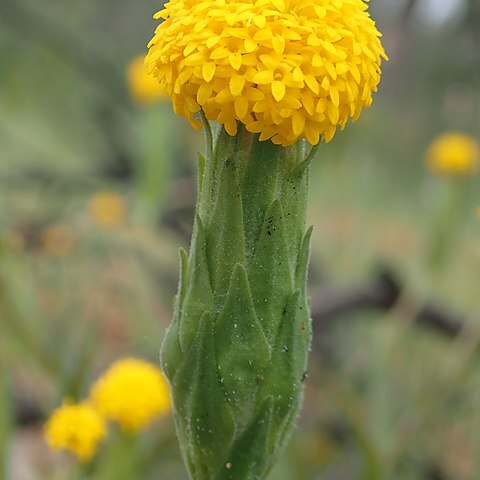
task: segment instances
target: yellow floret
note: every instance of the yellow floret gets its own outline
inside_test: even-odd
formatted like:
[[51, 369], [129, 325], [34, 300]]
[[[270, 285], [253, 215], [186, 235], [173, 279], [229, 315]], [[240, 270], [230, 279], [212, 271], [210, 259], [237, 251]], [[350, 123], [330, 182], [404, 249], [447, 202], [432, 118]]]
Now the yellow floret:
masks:
[[51, 449], [65, 449], [76, 455], [81, 461], [86, 462], [90, 460], [96, 452], [100, 441], [106, 436], [106, 426], [103, 417], [90, 405], [86, 403], [74, 404], [65, 403], [54, 411], [44, 426], [44, 432], [45, 438]]
[[99, 225], [105, 227], [114, 227], [120, 225], [126, 220], [127, 214], [127, 208], [126, 203], [123, 197], [117, 193], [110, 191], [104, 191], [96, 194], [89, 200], [89, 213], [93, 220]]
[[119, 423], [124, 430], [130, 432], [136, 432], [147, 426], [160, 416], [169, 412], [171, 408], [170, 394], [168, 384], [160, 369], [154, 365], [139, 359], [127, 358], [114, 363], [94, 385], [91, 392], [91, 399], [100, 412], [108, 418]]
[[332, 139], [338, 127], [344, 128], [349, 118], [358, 119], [363, 107], [370, 106], [381, 75], [381, 58], [386, 58], [374, 21], [369, 16], [364, 0], [245, 0], [241, 2], [230, 0], [171, 0], [154, 18], [163, 19], [150, 43], [146, 63], [150, 72], [157, 77], [164, 90], [171, 98], [175, 112], [185, 117], [197, 128], [201, 125], [193, 116], [202, 109], [208, 119], [219, 121], [230, 135], [236, 135], [238, 121], [250, 132], [260, 134], [260, 140], [271, 139], [275, 144], [289, 145], [306, 138], [313, 146], [323, 138], [327, 142]]
[[478, 142], [473, 138], [465, 134], [452, 132], [444, 134], [435, 139], [428, 149], [426, 155], [426, 162], [429, 169], [434, 173], [447, 176], [468, 176], [473, 174], [478, 170], [480, 158], [480, 148]]
[[127, 71], [127, 82], [132, 98], [137, 102], [141, 104], [148, 104], [156, 102], [166, 97], [161, 88], [159, 83], [155, 77], [149, 74], [144, 63], [144, 56], [141, 55], [134, 58], [129, 65]]

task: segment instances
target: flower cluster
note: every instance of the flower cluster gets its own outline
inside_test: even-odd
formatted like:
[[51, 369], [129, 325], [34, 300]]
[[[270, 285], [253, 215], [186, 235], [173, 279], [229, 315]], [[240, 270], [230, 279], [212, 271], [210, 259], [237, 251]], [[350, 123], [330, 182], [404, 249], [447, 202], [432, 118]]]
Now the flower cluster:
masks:
[[119, 361], [112, 365], [107, 371], [93, 386], [91, 396], [93, 403], [104, 416], [119, 423], [124, 430], [131, 432], [136, 432], [148, 425], [159, 416], [171, 410], [169, 387], [167, 381], [159, 369], [155, 366], [138, 359], [128, 358]]
[[172, 0], [154, 17], [162, 20], [149, 44], [149, 52], [145, 61], [149, 71], [158, 78], [163, 90], [171, 97], [175, 112], [185, 117], [196, 127], [201, 126], [194, 118], [195, 113], [203, 110], [207, 119], [219, 121], [230, 135], [236, 135], [238, 121], [250, 132], [259, 133], [261, 140], [271, 139], [274, 143], [287, 146], [304, 137], [314, 146], [323, 138], [328, 143], [335, 134], [337, 127], [344, 128], [349, 118], [358, 119], [363, 107], [370, 106], [381, 75], [381, 58], [386, 58], [375, 23], [370, 17], [364, 0], [247, 0], [240, 2], [229, 0]]
[[73, 404], [65, 403], [60, 407], [54, 411], [44, 427], [44, 432], [47, 443], [53, 449], [65, 449], [70, 451], [76, 455], [80, 460], [86, 462], [90, 460], [96, 452], [99, 443], [107, 434], [105, 419], [97, 412], [97, 410], [87, 403]]
[[92, 196], [89, 202], [88, 209], [91, 217], [97, 225], [108, 228], [118, 226], [125, 222], [127, 215], [127, 206], [123, 197], [117, 193], [112, 191], [101, 191]]
[[148, 74], [147, 70], [144, 64], [144, 57], [141, 55], [134, 58], [129, 65], [127, 71], [127, 81], [131, 96], [134, 100], [140, 104], [148, 104], [153, 103], [165, 98], [165, 96], [159, 84], [153, 76]]
[[66, 403], [54, 411], [44, 426], [44, 434], [48, 445], [53, 449], [66, 449], [75, 455], [82, 461], [87, 462], [93, 457], [97, 450], [100, 442], [107, 435], [106, 418], [115, 421], [126, 431], [130, 433], [137, 433], [162, 415], [169, 413], [171, 408], [169, 386], [160, 369], [154, 365], [139, 359], [127, 358], [115, 362], [97, 381], [93, 386], [88, 401], [76, 404]]
[[428, 168], [434, 173], [446, 176], [468, 176], [473, 174], [479, 169], [480, 155], [480, 147], [478, 143], [474, 138], [462, 133], [451, 132], [443, 134], [433, 141], [427, 151], [426, 160]]

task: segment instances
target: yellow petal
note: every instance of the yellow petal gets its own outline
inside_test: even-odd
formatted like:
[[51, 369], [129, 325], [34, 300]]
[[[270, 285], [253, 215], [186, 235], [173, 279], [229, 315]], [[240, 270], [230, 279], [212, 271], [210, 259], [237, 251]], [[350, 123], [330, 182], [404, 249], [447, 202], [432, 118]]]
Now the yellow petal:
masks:
[[286, 7], [284, 0], [272, 0], [273, 5], [281, 12], [285, 12], [284, 11]]
[[185, 57], [187, 56], [195, 50], [197, 49], [197, 45], [194, 43], [189, 43], [184, 49], [183, 54]]
[[245, 77], [240, 75], [235, 75], [231, 77], [229, 85], [230, 86], [230, 90], [233, 96], [237, 96], [241, 95], [242, 92], [245, 85], [246, 81]]
[[272, 94], [276, 101], [279, 102], [285, 97], [286, 89], [285, 84], [282, 82], [278, 81], [274, 81], [272, 84], [271, 91], [272, 89]]
[[320, 114], [325, 112], [327, 107], [327, 102], [324, 98], [320, 98], [318, 101], [316, 109], [316, 113]]
[[343, 62], [339, 62], [336, 66], [336, 71], [338, 75], [343, 75], [349, 71], [349, 67], [347, 63]]
[[293, 80], [296, 82], [300, 82], [304, 81], [305, 77], [300, 67], [295, 67], [293, 71]]
[[339, 97], [339, 93], [336, 87], [335, 86], [331, 86], [330, 91], [330, 97], [334, 106], [338, 108], [338, 107], [340, 103]]
[[299, 136], [302, 132], [304, 128], [305, 124], [305, 117], [301, 112], [297, 111], [296, 111], [292, 117], [292, 127], [293, 133], [297, 136]]
[[246, 52], [249, 53], [256, 51], [258, 48], [258, 44], [252, 39], [248, 38], [244, 40], [244, 47]]
[[285, 48], [285, 39], [280, 36], [276, 36], [272, 38], [272, 45], [274, 50], [277, 54], [281, 54], [284, 52]]
[[315, 77], [311, 75], [309, 75], [305, 77], [305, 82], [312, 92], [317, 95], [319, 94], [319, 85]]
[[247, 115], [249, 108], [249, 103], [248, 101], [245, 97], [241, 96], [240, 97], [236, 97], [234, 101], [234, 108], [236, 116], [241, 120]]
[[309, 123], [305, 125], [305, 136], [307, 140], [311, 145], [315, 145], [319, 143], [320, 139], [320, 134], [319, 130], [315, 124]]
[[316, 68], [322, 67], [324, 64], [324, 62], [320, 54], [316, 53], [312, 56], [312, 66]]
[[338, 123], [339, 117], [339, 109], [336, 107], [331, 103], [329, 103], [327, 107], [327, 114], [329, 119], [331, 123], [335, 125]]
[[216, 68], [216, 64], [214, 63], [207, 63], [202, 66], [202, 76], [205, 81], [210, 82], [214, 76], [215, 74]]
[[255, 15], [252, 20], [253, 22], [259, 29], [263, 29], [265, 27], [266, 23], [266, 18], [262, 15]]
[[332, 63], [328, 62], [325, 65], [325, 67], [328, 73], [333, 80], [336, 80], [337, 78], [337, 72], [334, 65]]
[[242, 57], [241, 53], [237, 52], [238, 53], [230, 53], [228, 56], [230, 65], [236, 70], [239, 70], [242, 64]]
[[328, 127], [325, 131], [323, 137], [324, 135], [325, 142], [328, 143], [332, 140], [335, 135], [336, 131], [336, 127]]
[[202, 83], [199, 88], [197, 94], [197, 101], [199, 105], [203, 105], [210, 97], [212, 93], [212, 87], [208, 84]]
[[235, 120], [236, 119], [229, 119], [224, 123], [224, 127], [227, 133], [231, 136], [235, 136], [237, 132], [237, 124]]
[[253, 83], [255, 83], [259, 85], [266, 85], [272, 82], [273, 80], [273, 72], [268, 70], [263, 70], [265, 71], [258, 72], [253, 78]]
[[206, 46], [209, 48], [211, 48], [217, 44], [220, 40], [220, 36], [219, 36], [213, 35], [215, 36], [209, 36], [206, 41]]

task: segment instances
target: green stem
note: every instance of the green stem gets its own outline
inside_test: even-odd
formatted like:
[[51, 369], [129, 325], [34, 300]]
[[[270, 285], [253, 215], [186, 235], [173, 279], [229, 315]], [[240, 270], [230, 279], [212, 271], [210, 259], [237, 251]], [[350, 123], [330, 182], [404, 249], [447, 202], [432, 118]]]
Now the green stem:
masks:
[[468, 184], [464, 179], [450, 181], [446, 186], [447, 191], [445, 196], [437, 208], [433, 222], [433, 226], [430, 238], [430, 243], [427, 254], [427, 259], [429, 268], [432, 274], [436, 276], [442, 273], [450, 258], [454, 251], [455, 242], [459, 235], [465, 215], [466, 206], [468, 198]]
[[104, 449], [99, 457], [99, 462], [96, 464], [94, 477], [102, 480], [132, 480], [130, 479], [141, 477], [141, 472], [139, 459], [138, 436], [132, 435], [116, 430], [110, 437]]
[[177, 118], [172, 115], [168, 104], [162, 104], [151, 108], [146, 108], [138, 112], [137, 141], [135, 152], [137, 163], [135, 183], [136, 185], [137, 205], [136, 213], [138, 217], [151, 223], [157, 223], [163, 212], [171, 190], [173, 172], [178, 148], [176, 138]]
[[292, 429], [301, 401], [311, 328], [305, 291], [311, 229], [305, 231], [309, 165], [316, 148], [305, 158], [298, 145], [286, 148], [263, 142], [240, 127], [237, 136], [231, 137], [222, 129], [212, 151], [200, 165], [197, 210], [189, 255], [181, 251], [181, 273], [173, 320], [162, 346], [162, 365], [172, 385], [176, 425], [183, 456], [191, 478], [197, 480], [244, 480], [265, 478]]

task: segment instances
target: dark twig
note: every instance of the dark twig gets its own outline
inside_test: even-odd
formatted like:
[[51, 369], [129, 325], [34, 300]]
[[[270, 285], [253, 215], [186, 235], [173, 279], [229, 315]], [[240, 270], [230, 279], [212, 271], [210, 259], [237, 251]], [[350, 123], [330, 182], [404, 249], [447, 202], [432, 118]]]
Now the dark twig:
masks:
[[[329, 328], [334, 322], [353, 313], [371, 310], [388, 310], [393, 307], [399, 298], [402, 290], [400, 283], [389, 269], [382, 269], [373, 281], [363, 286], [346, 289], [333, 288], [327, 287], [318, 289], [312, 293], [312, 317], [315, 323], [315, 329]], [[414, 324], [439, 333], [450, 338], [456, 337], [462, 331], [464, 320], [461, 316], [449, 313], [437, 306], [427, 302], [420, 310], [414, 319]]]

